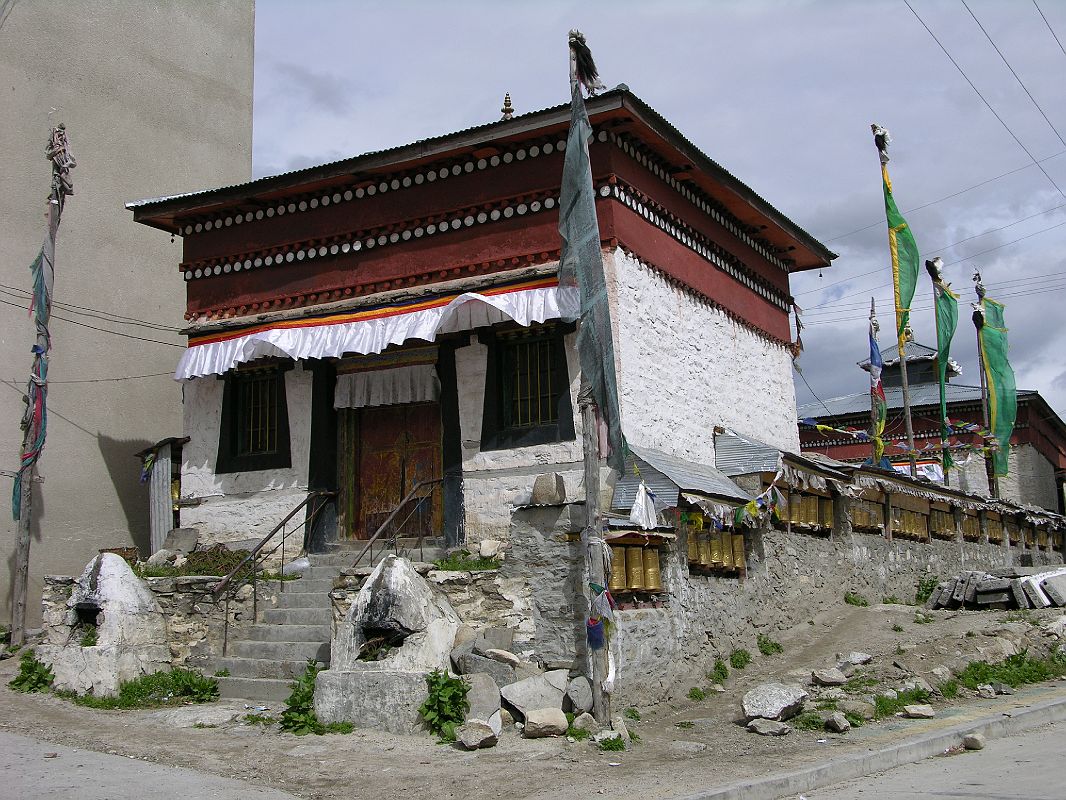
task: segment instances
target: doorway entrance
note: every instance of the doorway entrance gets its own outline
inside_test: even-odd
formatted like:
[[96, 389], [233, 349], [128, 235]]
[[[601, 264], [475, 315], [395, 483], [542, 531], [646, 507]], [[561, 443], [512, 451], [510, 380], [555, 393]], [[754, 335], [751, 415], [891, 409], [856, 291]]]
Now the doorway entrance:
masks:
[[[442, 479], [441, 422], [440, 404], [436, 402], [417, 403], [338, 410], [339, 458], [339, 531], [345, 539], [367, 539], [375, 533], [404, 499], [420, 482]], [[443, 523], [442, 491], [439, 484], [431, 494], [427, 486], [391, 519], [389, 532], [404, 537], [433, 536], [441, 535]]]

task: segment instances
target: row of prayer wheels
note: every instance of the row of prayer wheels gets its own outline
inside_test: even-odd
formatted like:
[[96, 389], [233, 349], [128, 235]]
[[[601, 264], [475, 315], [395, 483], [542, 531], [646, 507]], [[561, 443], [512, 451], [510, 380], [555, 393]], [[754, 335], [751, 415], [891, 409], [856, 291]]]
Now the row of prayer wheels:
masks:
[[732, 533], [728, 530], [710, 531], [690, 530], [688, 534], [688, 561], [699, 566], [726, 569], [743, 568], [745, 564], [744, 545], [744, 535]]
[[612, 564], [609, 589], [616, 592], [625, 590], [648, 591], [662, 591], [658, 548], [654, 547], [611, 545]]

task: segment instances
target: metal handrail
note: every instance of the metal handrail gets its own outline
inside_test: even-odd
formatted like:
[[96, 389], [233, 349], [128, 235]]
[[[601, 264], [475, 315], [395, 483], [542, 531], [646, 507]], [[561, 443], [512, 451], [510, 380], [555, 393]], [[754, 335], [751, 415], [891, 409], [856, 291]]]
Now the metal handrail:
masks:
[[[242, 560], [224, 577], [211, 589], [215, 595], [221, 594], [227, 587], [241, 569], [249, 562], [255, 560], [264, 547], [279, 531], [283, 530], [290, 520], [314, 499], [334, 496], [334, 492], [318, 490], [311, 492], [284, 517], [268, 534], [264, 536]], [[271, 554], [280, 546], [284, 547], [284, 541], [290, 534], [286, 533], [279, 544], [274, 547], [267, 555]], [[318, 514], [322, 507], [321, 505], [313, 511], [311, 519]], [[306, 520], [305, 525], [312, 520]], [[253, 567], [253, 577], [255, 572]]]
[[[418, 482], [389, 514], [356, 557], [353, 563], [353, 567], [359, 564], [363, 557], [369, 550], [372, 561], [373, 546], [404, 507], [425, 486], [434, 486], [433, 490], [426, 497], [432, 497], [437, 485], [443, 483], [443, 478]], [[421, 533], [418, 538], [418, 544], [420, 551], [425, 534]], [[414, 509], [404, 519], [401, 526], [413, 515]], [[396, 536], [394, 531], [391, 538], [395, 547]]]

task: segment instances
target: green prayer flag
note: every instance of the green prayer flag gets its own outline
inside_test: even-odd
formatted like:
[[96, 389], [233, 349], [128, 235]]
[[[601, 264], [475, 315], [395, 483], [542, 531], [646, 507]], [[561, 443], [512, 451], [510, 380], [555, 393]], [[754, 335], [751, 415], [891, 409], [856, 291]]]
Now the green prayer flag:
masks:
[[1008, 340], [1004, 317], [1004, 305], [986, 297], [982, 301], [984, 319], [978, 334], [981, 342], [983, 367], [988, 392], [989, 426], [998, 446], [993, 453], [993, 468], [995, 476], [1000, 477], [1008, 475], [1009, 453], [1009, 441], [1015, 425], [1017, 409], [1017, 394], [1014, 374], [1008, 360]]
[[[950, 346], [957, 326], [958, 316], [958, 299], [947, 286], [940, 282], [934, 282], [935, 310], [938, 351], [937, 361], [939, 388], [941, 434], [942, 441], [946, 441], [950, 433], [947, 421], [946, 394], [946, 375], [950, 354]], [[942, 453], [942, 464], [945, 471], [953, 465], [950, 451], [945, 448]]]
[[892, 185], [886, 167], [882, 165], [885, 202], [892, 265], [898, 342], [903, 342], [905, 331], [909, 324], [910, 308], [916, 286], [919, 269], [919, 251], [913, 235], [907, 223], [897, 208], [892, 192]]

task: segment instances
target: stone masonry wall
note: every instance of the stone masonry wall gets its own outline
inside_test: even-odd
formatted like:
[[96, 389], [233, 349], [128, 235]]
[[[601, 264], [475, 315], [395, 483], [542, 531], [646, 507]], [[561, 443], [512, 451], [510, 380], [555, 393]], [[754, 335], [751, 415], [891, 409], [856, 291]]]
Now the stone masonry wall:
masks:
[[[226, 612], [225, 600], [216, 601], [210, 589], [220, 580], [217, 576], [187, 576], [179, 577], [142, 579], [160, 605], [165, 619], [172, 666], [208, 670], [215, 659], [222, 656]], [[48, 644], [64, 645], [64, 621], [71, 611], [67, 606], [75, 578], [63, 576], [45, 576], [42, 603], [44, 637]], [[240, 587], [230, 599], [228, 612], [230, 642], [243, 637], [244, 630], [253, 623], [253, 591], [251, 584]], [[259, 614], [276, 604], [279, 588], [278, 582], [260, 581], [257, 587]]]

